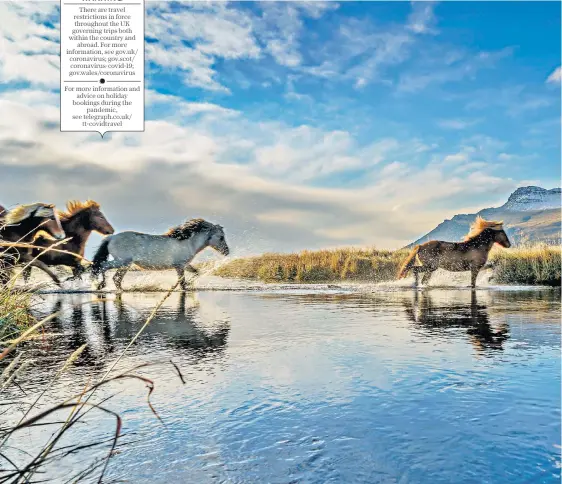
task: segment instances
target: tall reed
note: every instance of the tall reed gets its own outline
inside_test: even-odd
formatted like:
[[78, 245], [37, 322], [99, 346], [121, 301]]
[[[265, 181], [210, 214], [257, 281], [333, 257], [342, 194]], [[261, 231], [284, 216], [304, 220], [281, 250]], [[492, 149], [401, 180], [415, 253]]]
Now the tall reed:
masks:
[[[89, 383], [80, 393], [47, 408], [35, 411], [43, 397], [56, 381], [78, 360], [86, 345], [81, 346], [70, 355], [48, 382], [44, 382], [44, 388], [31, 403], [20, 401], [5, 401], [4, 412], [12, 405], [18, 414], [24, 409], [23, 415], [18, 422], [0, 427], [0, 455], [9, 465], [0, 467], [0, 482], [35, 482], [45, 471], [48, 465], [57, 465], [60, 461], [80, 453], [84, 456], [81, 460], [82, 468], [71, 470], [75, 475], [69, 475], [69, 482], [79, 482], [87, 478], [95, 478], [98, 483], [102, 482], [106, 473], [110, 459], [114, 454], [121, 435], [122, 421], [121, 415], [105, 406], [108, 398], [93, 398], [97, 390], [118, 380], [136, 380], [142, 383], [148, 388], [147, 405], [156, 417], [161, 420], [149, 399], [156, 385], [151, 379], [134, 372], [152, 364], [142, 364], [123, 372], [111, 375], [111, 373], [127, 351], [150, 323], [164, 302], [179, 285], [179, 280], [161, 299], [140, 329], [121, 353], [112, 363], [97, 382]], [[0, 375], [0, 396], [14, 386], [23, 391], [17, 382], [18, 378], [31, 363], [21, 351], [8, 363], [9, 356], [48, 322], [56, 317], [59, 313], [54, 313], [32, 324], [29, 328], [14, 339], [0, 338], [0, 365], [5, 367]], [[69, 444], [67, 438], [63, 446], [63, 439], [77, 423], [87, 423], [85, 417], [93, 411], [112, 416], [116, 422], [112, 435], [104, 437], [93, 442], [74, 441]], [[20, 431], [30, 429], [39, 425], [47, 425], [53, 427], [53, 433], [46, 443], [34, 454], [18, 447], [17, 437]], [[107, 450], [103, 459], [89, 457], [93, 450], [105, 446]], [[16, 462], [5, 455], [8, 449], [16, 449], [22, 457]], [[185, 380], [178, 366], [171, 361], [163, 362], [171, 365], [184, 385]], [[65, 411], [69, 412], [62, 422], [52, 421], [51, 417]], [[93, 303], [100, 299], [86, 303]]]

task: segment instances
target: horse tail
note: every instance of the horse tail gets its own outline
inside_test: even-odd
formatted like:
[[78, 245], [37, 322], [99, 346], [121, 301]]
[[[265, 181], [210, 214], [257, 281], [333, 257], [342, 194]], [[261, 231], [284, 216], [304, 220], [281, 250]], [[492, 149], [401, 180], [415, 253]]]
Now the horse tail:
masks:
[[108, 245], [110, 241], [110, 237], [106, 237], [102, 242], [99, 247], [92, 261], [91, 270], [93, 275], [97, 275], [101, 272], [102, 264], [107, 260], [109, 256], [109, 252]]
[[420, 247], [418, 244], [410, 253], [404, 262], [400, 270], [398, 275], [398, 279], [404, 278], [414, 265]]

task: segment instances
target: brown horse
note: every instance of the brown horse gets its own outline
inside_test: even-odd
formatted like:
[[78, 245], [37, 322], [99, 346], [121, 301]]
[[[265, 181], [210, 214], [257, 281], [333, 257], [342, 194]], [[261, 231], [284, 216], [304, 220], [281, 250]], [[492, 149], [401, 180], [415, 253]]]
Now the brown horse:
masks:
[[[54, 205], [42, 203], [35, 203], [26, 205], [20, 205], [10, 210], [1, 209], [0, 218], [0, 241], [12, 242], [29, 243], [39, 230], [43, 230], [59, 241], [65, 238], [65, 233], [60, 223], [59, 217]], [[16, 262], [30, 262], [32, 258], [29, 250], [16, 247], [0, 247], [0, 265], [4, 267], [0, 272], [0, 283], [7, 283], [11, 276], [11, 270]], [[48, 271], [48, 267], [39, 261], [33, 261], [34, 265]]]
[[[109, 235], [115, 233], [113, 228], [101, 211], [99, 203], [91, 200], [85, 202], [75, 201], [69, 201], [66, 206], [66, 212], [59, 212], [61, 224], [69, 240], [55, 248], [73, 253], [46, 252], [39, 256], [38, 260], [49, 266], [56, 266], [63, 265], [73, 268], [73, 278], [79, 278], [85, 270], [80, 260], [84, 255], [85, 248], [88, 238], [94, 230], [103, 235]], [[49, 247], [56, 242], [39, 232], [33, 242], [34, 245], [44, 248]], [[26, 283], [31, 274], [31, 266], [25, 269], [23, 275]], [[43, 249], [32, 249], [33, 258], [38, 256]], [[77, 253], [80, 257], [72, 256]]]
[[415, 286], [419, 287], [419, 273], [424, 273], [421, 283], [426, 285], [433, 273], [439, 268], [454, 272], [471, 271], [471, 286], [475, 288], [477, 275], [486, 263], [492, 246], [496, 243], [505, 248], [509, 248], [511, 244], [503, 228], [503, 222], [493, 221], [487, 221], [480, 217], [477, 217], [464, 241], [459, 243], [440, 241], [431, 241], [415, 246], [406, 259], [398, 275], [399, 280], [404, 277], [411, 271], [415, 274]]

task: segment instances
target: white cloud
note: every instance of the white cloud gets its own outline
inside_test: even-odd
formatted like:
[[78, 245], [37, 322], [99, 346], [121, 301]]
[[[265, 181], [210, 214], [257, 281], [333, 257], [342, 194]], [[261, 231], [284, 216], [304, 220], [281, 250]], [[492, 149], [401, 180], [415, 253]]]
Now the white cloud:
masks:
[[[54, 88], [60, 84], [59, 70], [58, 44], [59, 32], [57, 24], [57, 9], [58, 3], [46, 2], [0, 2], [0, 42], [2, 46], [0, 50], [0, 81], [7, 82], [28, 82], [33, 85]], [[49, 27], [43, 23], [47, 20], [53, 22], [55, 26]]]
[[156, 5], [151, 5], [147, 11], [146, 36], [158, 41], [147, 43], [145, 50], [146, 59], [160, 66], [182, 74], [185, 83], [203, 89], [228, 92], [227, 88], [217, 79], [218, 74], [214, 68], [217, 59], [250, 59], [259, 57], [260, 50], [252, 30], [252, 19], [242, 12], [228, 7], [220, 3], [209, 3], [188, 5], [192, 8], [177, 8], [169, 2], [163, 2]]
[[260, 2], [255, 4], [261, 9], [261, 17], [254, 19], [254, 30], [257, 37], [263, 42], [265, 49], [275, 60], [280, 65], [293, 68], [302, 65], [302, 60], [300, 39], [304, 29], [303, 19], [307, 17], [318, 19], [327, 11], [337, 9], [339, 5], [334, 2]]
[[[412, 161], [436, 148], [415, 140], [379, 139], [364, 147], [347, 131], [326, 131], [310, 126], [291, 127], [278, 123], [256, 123], [240, 115], [216, 116], [209, 124], [187, 117], [178, 124], [172, 120], [147, 120], [145, 133], [113, 133], [102, 140], [97, 133], [59, 133], [56, 96], [38, 91], [19, 90], [0, 94], [0, 108], [10, 122], [0, 124], [1, 171], [12, 175], [1, 177], [0, 185], [3, 205], [40, 197], [60, 204], [69, 198], [93, 197], [100, 200], [118, 228], [159, 230], [179, 218], [202, 216], [221, 221], [240, 244], [252, 251], [303, 249], [345, 243], [391, 247], [400, 246], [463, 207], [462, 203], [455, 207], [455, 197], [472, 193], [476, 189], [465, 180], [476, 172], [482, 172], [477, 189], [485, 193], [508, 189], [513, 182], [493, 175], [485, 166], [456, 175], [433, 163], [411, 165]], [[323, 176], [362, 168], [369, 174], [360, 185], [352, 188], [322, 188], [309, 183]], [[195, 111], [221, 111], [221, 107], [202, 103], [185, 103]], [[447, 198], [447, 206], [440, 210], [427, 207]], [[150, 102], [166, 100], [154, 92], [148, 96]], [[476, 140], [483, 146], [493, 145], [493, 141], [484, 139]], [[330, 226], [338, 228], [338, 234], [325, 231]], [[243, 153], [241, 161], [235, 159], [235, 153]], [[18, 175], [29, 182], [18, 182]], [[169, 103], [178, 106], [172, 97]]]
[[553, 83], [560, 84], [562, 77], [562, 68], [558, 67], [550, 74], [546, 81], [548, 83]]
[[425, 2], [417, 1], [412, 3], [412, 11], [409, 17], [407, 28], [417, 34], [436, 34], [437, 32], [434, 27], [435, 21], [435, 15], [434, 13], [435, 3], [431, 2]]
[[434, 59], [430, 62], [425, 62], [420, 73], [412, 72], [401, 75], [398, 84], [398, 90], [402, 92], [414, 93], [423, 90], [432, 85], [438, 85], [465, 80], [472, 80], [480, 70], [494, 68], [501, 59], [512, 55], [513, 49], [509, 47], [493, 52], [480, 52], [476, 54], [466, 54], [455, 51], [454, 56]]
[[313, 65], [302, 65], [299, 71], [312, 75], [326, 78], [350, 81], [355, 88], [361, 89], [371, 83], [377, 82], [389, 85], [394, 82], [385, 75], [390, 67], [400, 65], [411, 58], [413, 47], [422, 34], [437, 34], [435, 28], [434, 3], [428, 2], [412, 2], [412, 11], [405, 23], [384, 25], [378, 24], [369, 20], [354, 18], [348, 18], [342, 21], [335, 37], [318, 48], [313, 56], [320, 61]]

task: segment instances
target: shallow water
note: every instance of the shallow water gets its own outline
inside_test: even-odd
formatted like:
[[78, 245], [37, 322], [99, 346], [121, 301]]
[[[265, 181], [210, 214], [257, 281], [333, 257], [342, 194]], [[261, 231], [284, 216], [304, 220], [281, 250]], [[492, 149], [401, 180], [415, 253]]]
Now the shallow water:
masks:
[[[374, 292], [301, 288], [272, 291], [199, 292], [185, 296], [173, 293], [148, 327], [120, 361], [116, 369], [123, 371], [141, 363], [175, 361], [186, 381], [184, 386], [170, 363], [141, 369], [139, 373], [156, 381], [151, 402], [166, 426], [159, 422], [146, 405], [146, 390], [140, 382], [120, 380], [99, 391], [97, 401], [114, 394], [104, 405], [122, 414], [124, 427], [120, 452], [111, 459], [107, 478], [137, 483], [161, 482], [318, 483], [334, 482], [385, 483], [547, 483], [560, 481], [560, 294], [558, 290], [477, 291], [434, 289], [418, 292], [399, 290]], [[43, 401], [44, 406], [80, 392], [87, 382], [99, 379], [124, 349], [163, 295], [125, 293], [120, 299], [108, 294], [106, 302], [92, 302], [99, 296], [84, 294], [47, 294], [41, 312], [61, 311], [42, 338], [26, 345], [26, 355], [36, 362], [18, 381], [26, 397], [14, 390], [10, 398], [31, 401], [71, 352], [86, 343], [87, 347], [72, 369], [51, 386]], [[92, 411], [91, 417], [67, 436], [85, 442], [112, 435], [114, 419]], [[103, 453], [93, 449], [47, 468], [51, 482], [62, 482], [76, 469]], [[19, 432], [10, 444], [30, 451], [51, 433], [44, 427]], [[22, 410], [12, 408], [6, 419], [20, 418]], [[13, 449], [10, 458], [26, 460]]]

